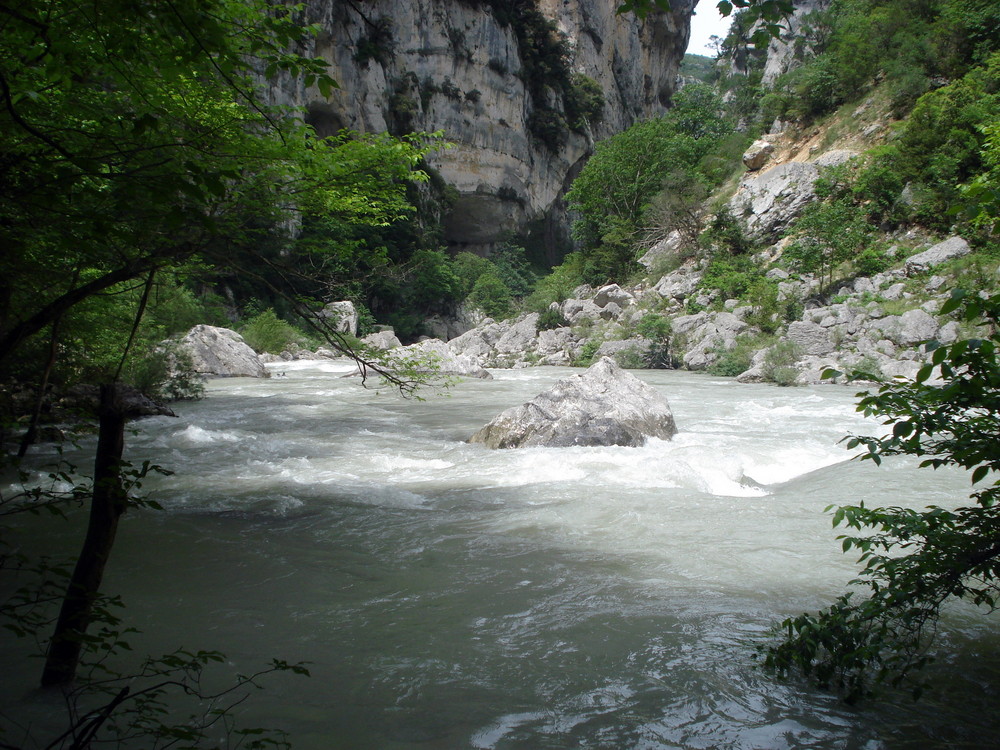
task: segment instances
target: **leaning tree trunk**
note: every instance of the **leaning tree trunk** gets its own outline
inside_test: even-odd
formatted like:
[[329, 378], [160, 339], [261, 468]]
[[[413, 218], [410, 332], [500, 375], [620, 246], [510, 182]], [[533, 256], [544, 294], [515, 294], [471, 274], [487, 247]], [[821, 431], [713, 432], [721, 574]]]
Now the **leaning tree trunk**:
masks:
[[55, 630], [49, 645], [42, 680], [43, 687], [70, 683], [75, 676], [87, 627], [90, 623], [93, 608], [112, 547], [120, 518], [127, 508], [127, 491], [122, 482], [121, 467], [124, 443], [125, 410], [122, 405], [117, 384], [101, 385], [99, 435], [94, 467], [94, 482], [87, 534], [65, 596]]

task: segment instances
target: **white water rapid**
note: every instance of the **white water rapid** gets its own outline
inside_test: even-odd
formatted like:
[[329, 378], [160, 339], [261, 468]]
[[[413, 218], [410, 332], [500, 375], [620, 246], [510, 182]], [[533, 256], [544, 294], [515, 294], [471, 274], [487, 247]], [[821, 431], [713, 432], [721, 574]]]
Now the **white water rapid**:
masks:
[[[970, 492], [965, 475], [916, 468], [912, 461], [891, 461], [881, 468], [851, 460], [841, 438], [882, 429], [856, 413], [854, 389], [833, 386], [785, 389], [677, 372], [636, 373], [668, 396], [680, 431], [673, 441], [652, 441], [643, 448], [551, 448], [493, 451], [463, 441], [498, 412], [532, 397], [571, 371], [548, 368], [494, 372], [495, 381], [463, 381], [446, 396], [416, 402], [339, 377], [350, 367], [334, 361], [280, 364], [286, 378], [213, 381], [203, 402], [176, 405], [180, 417], [137, 421], [127, 449], [134, 462], [150, 459], [176, 472], [144, 486], [165, 509], [128, 514], [109, 567], [106, 589], [124, 594], [136, 649], [163, 652], [181, 645], [225, 651], [232, 669], [248, 672], [273, 657], [311, 662], [312, 678], [278, 677], [241, 707], [246, 723], [283, 727], [298, 750], [381, 749], [687, 748], [893, 750], [897, 748], [996, 747], [1000, 628], [994, 620], [960, 606], [949, 610], [931, 690], [920, 705], [899, 694], [854, 709], [799, 681], [783, 683], [756, 667], [755, 648], [779, 619], [828, 604], [857, 570], [853, 555], [844, 556], [824, 508], [834, 503], [954, 504]], [[29, 694], [32, 663], [2, 690], [7, 705]]]

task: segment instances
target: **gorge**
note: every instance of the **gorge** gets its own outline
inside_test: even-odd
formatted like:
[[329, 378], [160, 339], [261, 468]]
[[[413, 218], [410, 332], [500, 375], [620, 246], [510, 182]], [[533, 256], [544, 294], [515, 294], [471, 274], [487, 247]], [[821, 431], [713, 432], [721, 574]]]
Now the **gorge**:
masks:
[[[11, 668], [0, 690], [0, 745], [85, 747], [78, 731], [140, 747], [152, 735], [202, 746], [268, 746], [253, 726], [276, 726], [297, 747], [515, 747], [858, 748], [985, 746], [996, 733], [998, 567], [1000, 322], [1000, 6], [975, 0], [808, 0], [786, 19], [787, 0], [743, 0], [717, 60], [680, 60], [695, 2], [564, 0], [352, 0], [287, 4], [258, 0], [39, 1], [17, 9], [0, 5], [0, 394], [0, 658]], [[544, 445], [468, 440], [492, 418], [536, 412], [559, 421], [553, 392], [569, 403], [569, 429]], [[590, 413], [591, 396], [568, 387], [596, 373], [595, 390], [641, 396], [656, 415]], [[266, 691], [226, 692], [263, 666]], [[41, 692], [33, 652], [48, 652]]]
[[671, 13], [654, 13], [644, 20], [616, 14], [615, 0], [544, 0], [538, 3], [479, 0], [423, 0], [403, 4], [370, 0], [338, 3], [315, 0], [305, 4], [305, 20], [322, 28], [308, 52], [325, 60], [340, 87], [327, 96], [286, 81], [267, 94], [273, 102], [306, 108], [306, 120], [325, 136], [344, 128], [366, 132], [443, 131], [452, 147], [429, 156], [428, 163], [457, 193], [457, 201], [444, 217], [445, 238], [452, 250], [469, 249], [485, 252], [511, 235], [527, 232], [530, 224], [550, 239], [565, 244], [568, 228], [562, 196], [597, 141], [622, 131], [638, 119], [662, 113], [669, 104], [689, 35], [689, 19], [697, 0], [674, 1]]

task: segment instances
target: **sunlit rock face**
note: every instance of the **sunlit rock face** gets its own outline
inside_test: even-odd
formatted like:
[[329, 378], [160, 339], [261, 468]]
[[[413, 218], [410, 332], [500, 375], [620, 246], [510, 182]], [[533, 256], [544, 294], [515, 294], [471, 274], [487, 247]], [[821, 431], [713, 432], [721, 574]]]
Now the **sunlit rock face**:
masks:
[[326, 99], [315, 89], [303, 90], [286, 81], [271, 87], [273, 101], [305, 107], [308, 119], [322, 135], [346, 128], [367, 132], [443, 131], [452, 148], [435, 153], [428, 162], [458, 191], [457, 202], [445, 220], [446, 238], [452, 246], [483, 251], [506, 235], [558, 210], [559, 200], [597, 141], [623, 130], [639, 118], [663, 111], [668, 106], [689, 34], [689, 19], [697, 0], [674, 0], [672, 13], [653, 14], [641, 21], [631, 14], [616, 15], [618, 0], [537, 0], [536, 8], [556, 25], [569, 47], [572, 71], [597, 81], [605, 100], [602, 118], [577, 129], [564, 128], [547, 144], [537, 135], [540, 110], [566, 114], [563, 93], [536, 80], [533, 97], [522, 47], [503, 3], [486, 0], [356, 0], [309, 0], [304, 20], [320, 24], [322, 32], [307, 52], [327, 60], [341, 88]]
[[655, 389], [619, 367], [610, 357], [604, 357], [581, 374], [575, 374], [560, 381], [528, 402], [503, 411], [470, 438], [468, 442], [481, 444], [494, 449], [526, 447], [617, 446], [634, 447], [643, 445], [649, 437], [667, 440], [676, 434], [677, 428], [667, 399]]

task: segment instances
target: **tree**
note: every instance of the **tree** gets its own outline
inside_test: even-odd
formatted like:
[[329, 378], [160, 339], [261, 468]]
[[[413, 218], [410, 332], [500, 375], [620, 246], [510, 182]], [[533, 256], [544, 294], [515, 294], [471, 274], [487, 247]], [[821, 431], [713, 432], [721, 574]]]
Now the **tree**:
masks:
[[686, 185], [701, 182], [711, 183], [701, 170], [701, 161], [732, 128], [721, 114], [721, 102], [707, 85], [692, 85], [677, 94], [672, 107], [666, 115], [637, 123], [625, 131], [598, 143], [594, 153], [572, 185], [566, 197], [570, 208], [580, 216], [573, 224], [574, 237], [582, 244], [582, 252], [592, 269], [585, 276], [586, 283], [603, 283], [607, 280], [622, 281], [636, 269], [635, 236], [644, 223], [644, 215], [654, 197], [664, 188], [667, 181], [684, 190]]
[[512, 299], [510, 290], [493, 270], [488, 270], [477, 279], [468, 299], [472, 305], [490, 317], [499, 320], [509, 317], [513, 311]]
[[66, 0], [42, 0], [20, 10], [0, 4], [0, 156], [0, 240], [6, 251], [0, 263], [0, 361], [63, 316], [80, 301], [127, 282], [192, 259], [223, 266], [295, 224], [291, 214], [322, 211], [349, 221], [384, 224], [408, 210], [404, 181], [425, 177], [414, 169], [425, 151], [413, 140], [342, 135], [322, 140], [288, 111], [261, 103], [258, 74], [298, 76], [326, 91], [333, 85], [322, 60], [307, 60], [286, 50], [312, 30], [297, 23], [294, 6], [271, 7], [265, 0], [172, 0], [114, 0], [89, 4]]
[[893, 426], [886, 437], [852, 437], [847, 445], [867, 449], [861, 457], [879, 463], [885, 456], [906, 455], [922, 458], [921, 467], [957, 466], [970, 471], [973, 485], [980, 485], [970, 496], [971, 503], [952, 508], [930, 506], [923, 510], [895, 507], [843, 506], [834, 511], [833, 524], [850, 530], [840, 537], [844, 550], [861, 552], [862, 574], [852, 583], [868, 595], [852, 590], [818, 613], [789, 618], [782, 623], [784, 639], [767, 650], [766, 663], [782, 675], [798, 667], [822, 686], [839, 689], [850, 702], [869, 694], [879, 683], [912, 684], [918, 696], [923, 686], [915, 674], [933, 658], [930, 652], [942, 608], [952, 597], [965, 600], [988, 612], [996, 611], [1000, 589], [1000, 441], [1000, 294], [982, 300], [956, 291], [941, 312], [959, 312], [966, 322], [977, 324], [980, 336], [945, 345], [931, 344], [932, 356], [913, 381], [885, 383], [876, 393], [862, 394], [858, 409]]
[[795, 223], [794, 228], [797, 238], [786, 250], [788, 256], [800, 270], [810, 273], [817, 273], [821, 287], [825, 281], [831, 284], [835, 268], [841, 263], [852, 259], [871, 242], [873, 232], [864, 209], [853, 205], [845, 198], [831, 201], [815, 203], [809, 206]]
[[[98, 295], [139, 290], [133, 317], [117, 360], [101, 373], [100, 430], [91, 491], [91, 520], [50, 646], [42, 682], [59, 686], [73, 680], [119, 520], [132, 501], [122, 451], [126, 410], [117, 384], [159, 274], [185, 266], [240, 267], [247, 256], [258, 260], [258, 278], [277, 291], [296, 271], [280, 262], [282, 241], [304, 214], [322, 214], [343, 223], [384, 225], [412, 210], [404, 189], [408, 181], [427, 179], [417, 168], [427, 150], [419, 136], [402, 139], [344, 133], [323, 140], [289, 111], [263, 103], [259, 90], [261, 77], [294, 76], [327, 92], [333, 84], [322, 60], [310, 60], [288, 51], [314, 29], [298, 23], [299, 6], [272, 5], [264, 0], [107, 0], [95, 4], [68, 0], [40, 0], [20, 7], [0, 3], [0, 247], [0, 364], [9, 367], [39, 334], [49, 330], [48, 378], [66, 319]], [[406, 381], [378, 362], [364, 362], [405, 388]], [[330, 344], [353, 355], [349, 342], [333, 337]]]

